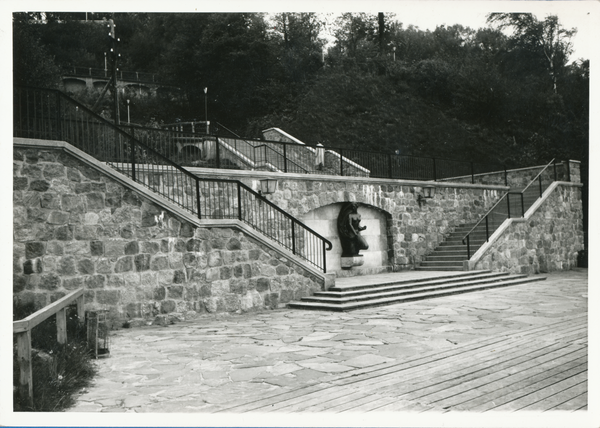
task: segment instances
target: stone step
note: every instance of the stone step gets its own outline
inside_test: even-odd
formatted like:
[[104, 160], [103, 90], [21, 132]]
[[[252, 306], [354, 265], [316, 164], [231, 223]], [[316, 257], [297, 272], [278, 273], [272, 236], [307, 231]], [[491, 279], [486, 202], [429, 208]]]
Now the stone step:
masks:
[[402, 295], [383, 297], [379, 297], [371, 299], [358, 301], [351, 301], [343, 303], [334, 303], [314, 301], [302, 301], [289, 303], [288, 307], [296, 309], [326, 310], [333, 311], [346, 311], [370, 307], [401, 303], [441, 297], [458, 294], [478, 291], [527, 283], [545, 279], [545, 277], [535, 278], [528, 277], [516, 279], [483, 284], [467, 285], [461, 287], [449, 289], [419, 292], [408, 295]]
[[462, 253], [457, 255], [450, 255], [440, 252], [434, 251], [434, 252], [424, 257], [424, 261], [460, 261], [467, 260], [467, 252]]
[[425, 260], [420, 263], [419, 267], [423, 268], [424, 267], [461, 267], [462, 269], [463, 263], [464, 262], [460, 261], [429, 261]]
[[357, 285], [350, 287], [332, 287], [327, 291], [316, 292], [313, 296], [332, 298], [344, 298], [348, 297], [369, 295], [375, 293], [385, 292], [402, 291], [425, 287], [432, 287], [455, 284], [463, 284], [470, 281], [495, 281], [502, 280], [510, 275], [507, 273], [501, 272], [493, 273], [489, 271], [472, 271], [476, 274], [466, 275], [445, 275], [428, 279], [416, 280], [396, 281], [371, 285]]
[[434, 276], [406, 279], [395, 278], [391, 280], [371, 282], [366, 284], [359, 282], [351, 285], [345, 284], [341, 285], [337, 283], [326, 292], [317, 292], [322, 293], [332, 292], [336, 293], [353, 292], [364, 290], [370, 290], [374, 287], [405, 286], [413, 285], [417, 286], [424, 283], [443, 282], [452, 282], [463, 281], [472, 278], [476, 279], [487, 278], [491, 276], [508, 275], [505, 273], [493, 273], [489, 270], [474, 270], [472, 271], [466, 271], [459, 274], [452, 273], [448, 274], [438, 274]]
[[444, 290], [482, 285], [500, 282], [523, 280], [527, 275], [502, 275], [500, 276], [477, 280], [471, 279], [460, 282], [439, 282], [427, 285], [427, 282], [417, 285], [404, 286], [394, 289], [390, 286], [383, 290], [379, 287], [374, 287], [373, 289], [350, 293], [350, 292], [337, 293], [323, 292], [316, 293], [312, 296], [302, 298], [302, 301], [329, 303], [340, 304], [351, 302], [358, 302], [367, 300], [399, 296], [405, 296], [427, 292], [432, 292]]

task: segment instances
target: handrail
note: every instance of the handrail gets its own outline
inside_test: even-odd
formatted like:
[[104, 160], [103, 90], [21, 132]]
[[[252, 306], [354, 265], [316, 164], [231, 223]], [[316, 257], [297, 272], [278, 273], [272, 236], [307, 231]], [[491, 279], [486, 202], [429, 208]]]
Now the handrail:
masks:
[[531, 181], [524, 189], [522, 189], [520, 193], [524, 193], [548, 168], [549, 166], [555, 162], [555, 158], [554, 158], [534, 177]]
[[[332, 248], [331, 242], [238, 180], [211, 179], [198, 177], [150, 146], [141, 142], [76, 101], [56, 90], [14, 87], [18, 91], [28, 91], [26, 99], [16, 98], [14, 104], [15, 136], [64, 140], [129, 176], [133, 180], [149, 188], [200, 218], [235, 218], [247, 224], [281, 245], [305, 261], [326, 272], [326, 252]], [[156, 176], [162, 174], [169, 179], [157, 180]], [[56, 96], [54, 105], [49, 98], [52, 93]], [[296, 237], [290, 242], [290, 233]]]
[[[525, 215], [524, 198], [525, 191], [528, 190], [531, 185], [537, 181], [540, 181], [540, 198], [542, 195], [541, 175], [548, 169], [550, 165], [555, 164], [555, 159], [552, 159], [530, 182], [525, 188], [520, 191], [509, 191], [505, 193], [467, 233], [463, 236], [462, 241], [464, 245], [466, 239], [467, 251], [467, 258], [470, 259], [471, 255], [470, 240], [470, 236], [474, 231], [485, 219], [486, 225], [486, 242], [489, 241], [490, 234], [489, 231], [489, 217], [505, 199], [507, 203], [507, 218], [511, 218], [510, 203], [510, 195], [521, 195], [521, 217]], [[555, 180], [556, 178], [556, 170], [555, 172]]]
[[33, 403], [33, 378], [31, 352], [31, 330], [36, 326], [56, 313], [57, 342], [61, 344], [67, 343], [67, 333], [66, 308], [75, 301], [77, 305], [78, 322], [83, 323], [85, 319], [84, 302], [84, 288], [74, 291], [49, 305], [41, 309], [21, 320], [13, 321], [13, 334], [17, 334], [17, 353], [20, 372], [19, 388], [22, 397], [27, 397], [31, 406]]

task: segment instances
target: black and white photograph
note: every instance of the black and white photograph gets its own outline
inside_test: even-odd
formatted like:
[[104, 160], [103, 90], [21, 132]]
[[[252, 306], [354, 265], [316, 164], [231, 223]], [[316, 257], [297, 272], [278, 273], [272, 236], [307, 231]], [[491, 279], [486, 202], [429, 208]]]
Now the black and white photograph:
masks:
[[600, 3], [596, 1], [364, 1], [248, 2], [28, 1], [3, 3], [0, 16], [0, 41], [5, 60], [2, 107], [6, 136], [2, 155], [6, 212], [4, 248], [6, 294], [2, 300], [1, 378], [14, 380], [0, 383], [0, 426], [33, 426], [302, 427], [599, 427], [597, 280], [594, 268], [594, 144], [599, 139], [595, 61], [599, 61]]

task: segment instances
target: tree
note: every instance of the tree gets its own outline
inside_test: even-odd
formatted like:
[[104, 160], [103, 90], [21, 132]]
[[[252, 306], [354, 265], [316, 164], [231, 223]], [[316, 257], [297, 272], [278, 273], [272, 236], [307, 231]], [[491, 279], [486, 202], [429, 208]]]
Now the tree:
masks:
[[576, 29], [566, 29], [561, 27], [557, 16], [551, 15], [540, 21], [533, 15], [529, 13], [491, 13], [487, 19], [488, 23], [497, 24], [500, 29], [512, 28], [513, 32], [511, 39], [514, 49], [521, 49], [534, 54], [532, 59], [544, 62], [552, 82], [553, 93], [557, 93], [557, 83], [558, 77], [568, 62], [568, 58], [572, 51], [571, 37], [576, 33]]
[[55, 87], [58, 85], [60, 73], [53, 56], [48, 53], [46, 48], [42, 44], [38, 29], [41, 24], [40, 17], [33, 14], [21, 13], [15, 13], [13, 16], [13, 80], [15, 84], [45, 87]]

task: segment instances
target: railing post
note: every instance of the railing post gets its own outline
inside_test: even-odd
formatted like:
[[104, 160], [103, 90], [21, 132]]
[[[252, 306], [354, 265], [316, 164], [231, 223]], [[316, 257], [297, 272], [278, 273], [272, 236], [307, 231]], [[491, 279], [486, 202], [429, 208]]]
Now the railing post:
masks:
[[509, 186], [508, 185], [507, 170], [505, 165], [504, 167], [504, 174], [505, 182], [505, 186]]
[[523, 218], [525, 213], [524, 206], [524, 196], [523, 192], [520, 193], [521, 199], [522, 214]]
[[538, 178], [539, 186], [540, 196], [541, 198], [543, 193], [542, 186], [542, 181], [541, 174]]
[[475, 183], [474, 176], [474, 166], [473, 162], [470, 162], [471, 169], [472, 183], [473, 184]]
[[132, 180], [135, 181], [136, 181], [136, 176], [135, 157], [135, 143], [133, 139], [130, 139], [131, 156], [132, 176]]
[[67, 336], [66, 313], [66, 308], [64, 308], [59, 311], [56, 314], [57, 339], [58, 344], [67, 344]]
[[216, 165], [216, 168], [220, 168], [220, 154], [219, 143], [219, 139], [217, 138], [215, 138], [216, 143], [215, 146]]
[[558, 181], [557, 173], [556, 160], [556, 158], [553, 163], [554, 175], [554, 181]]
[[237, 188], [238, 206], [238, 218], [241, 222], [242, 220], [242, 207], [241, 188], [239, 181], [237, 184]]
[[437, 181], [436, 163], [436, 159], [434, 158], [432, 158], [433, 164], [433, 181]]
[[287, 144], [284, 143], [283, 146], [283, 153], [284, 169], [284, 173], [287, 173]]
[[507, 193], [507, 208], [508, 218], [511, 218], [510, 203], [510, 193]]
[[293, 219], [292, 222], [291, 234], [292, 240], [292, 252], [295, 256], [296, 253], [295, 236], [295, 222]]
[[388, 178], [393, 178], [392, 173], [392, 155], [390, 154], [388, 154]]
[[568, 159], [564, 162], [566, 163], [566, 167], [567, 177], [566, 177], [568, 182], [571, 182], [570, 165], [570, 161]]
[[326, 241], [322, 240], [322, 245], [323, 263], [323, 272], [326, 273], [327, 273], [326, 266], [326, 247], [325, 242]]
[[56, 122], [57, 138], [58, 142], [63, 140], [62, 132], [61, 113], [61, 111], [60, 92], [56, 91]]
[[489, 216], [487, 216], [485, 217], [486, 221], [486, 242], [490, 241], [489, 240], [489, 224], [488, 222]]
[[340, 149], [340, 175], [343, 176], [344, 176], [343, 169], [343, 151], [344, 150]]
[[467, 235], [466, 239], [467, 239], [467, 258], [469, 261], [471, 256], [470, 249], [470, 235]]
[[198, 218], [201, 219], [201, 207], [200, 190], [200, 186], [199, 184], [200, 180], [198, 179], [196, 179], [196, 190], [197, 206], [197, 210]]
[[83, 293], [81, 296], [76, 299], [77, 311], [78, 322], [82, 325], [85, 321], [85, 297]]
[[31, 330], [27, 328], [27, 331], [17, 333], [17, 353], [20, 370], [19, 388], [21, 397], [26, 398], [30, 406], [33, 407], [33, 379], [31, 359]]

